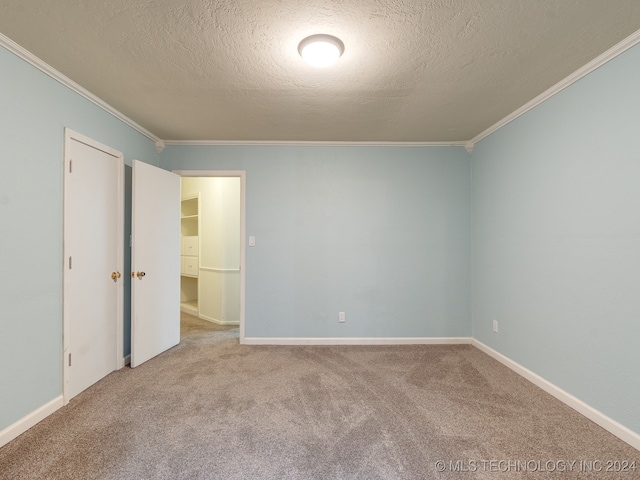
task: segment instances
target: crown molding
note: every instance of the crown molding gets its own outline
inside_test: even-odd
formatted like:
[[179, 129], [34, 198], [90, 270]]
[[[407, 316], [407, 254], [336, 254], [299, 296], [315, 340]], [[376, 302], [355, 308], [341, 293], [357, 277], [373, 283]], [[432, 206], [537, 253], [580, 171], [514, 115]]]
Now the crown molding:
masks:
[[597, 69], [636, 45], [640, 42], [640, 30], [638, 30], [591, 61], [542, 93], [527, 103], [467, 142], [467, 150], [471, 151], [476, 143], [490, 135], [517, 118], [529, 111]]
[[636, 45], [640, 42], [640, 29], [620, 42], [507, 116], [468, 141], [422, 142], [364, 141], [263, 141], [219, 140], [164, 140], [155, 135], [34, 55], [0, 32], [0, 45], [28, 63], [117, 118], [154, 142], [159, 153], [168, 145], [173, 146], [326, 146], [364, 146], [449, 147], [463, 147], [471, 154], [476, 143], [490, 135], [509, 123], [550, 98], [587, 75]]
[[129, 118], [45, 62], [0, 32], [0, 45], [39, 70], [96, 105], [128, 125], [154, 142], [158, 153], [162, 152], [167, 145], [183, 145], [196, 146], [247, 145], [264, 146], [268, 145], [277, 146], [412, 146], [416, 147], [433, 146], [465, 146], [466, 141], [434, 142], [392, 142], [366, 141], [362, 142], [354, 141], [341, 141], [337, 142], [327, 141], [246, 141], [204, 140], [163, 140]]
[[435, 146], [440, 147], [463, 147], [468, 143], [464, 141], [434, 142], [414, 142], [372, 141], [272, 141], [212, 140], [164, 140], [165, 146], [330, 146], [389, 146], [396, 147], [400, 146], [415, 147]]
[[47, 75], [65, 86], [123, 122], [156, 143], [162, 143], [161, 139], [114, 108], [51, 66], [0, 32], [0, 46], [6, 49]]

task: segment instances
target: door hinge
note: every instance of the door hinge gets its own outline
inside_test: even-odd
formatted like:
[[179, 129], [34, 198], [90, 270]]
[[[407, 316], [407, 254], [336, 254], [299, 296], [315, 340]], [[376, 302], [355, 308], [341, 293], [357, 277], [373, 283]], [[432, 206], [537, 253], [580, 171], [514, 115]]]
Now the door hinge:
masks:
[[68, 358], [68, 366], [70, 367], [72, 365], [71, 354], [72, 353], [69, 353]]
[[68, 268], [71, 269], [72, 269], [72, 258], [71, 256], [69, 257]]
[[70, 158], [69, 165], [69, 173], [72, 173], [72, 161]]

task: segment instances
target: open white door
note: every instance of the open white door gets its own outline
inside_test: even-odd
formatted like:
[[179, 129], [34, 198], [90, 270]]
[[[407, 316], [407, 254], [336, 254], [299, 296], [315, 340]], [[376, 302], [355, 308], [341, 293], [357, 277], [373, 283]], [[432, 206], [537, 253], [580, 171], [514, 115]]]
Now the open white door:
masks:
[[178, 344], [180, 339], [180, 187], [180, 176], [134, 159], [133, 163], [132, 222], [132, 297], [131, 367], [135, 367]]

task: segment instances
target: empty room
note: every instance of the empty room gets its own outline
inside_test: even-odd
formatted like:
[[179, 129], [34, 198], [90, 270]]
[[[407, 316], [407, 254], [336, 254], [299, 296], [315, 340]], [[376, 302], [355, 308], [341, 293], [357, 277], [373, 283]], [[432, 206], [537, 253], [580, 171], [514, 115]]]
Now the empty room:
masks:
[[640, 157], [640, 3], [635, 0], [336, 1], [125, 0], [84, 1], [0, 0], [0, 139], [3, 174], [0, 180], [0, 479], [217, 479], [638, 478], [640, 474]]

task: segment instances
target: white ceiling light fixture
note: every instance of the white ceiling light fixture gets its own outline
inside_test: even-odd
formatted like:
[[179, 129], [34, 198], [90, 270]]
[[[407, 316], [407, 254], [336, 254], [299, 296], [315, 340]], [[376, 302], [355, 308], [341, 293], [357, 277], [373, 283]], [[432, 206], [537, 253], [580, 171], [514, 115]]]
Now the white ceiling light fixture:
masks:
[[345, 47], [341, 40], [334, 36], [323, 34], [317, 34], [305, 38], [299, 43], [298, 50], [303, 59], [313, 66], [322, 68], [334, 64], [344, 52]]

